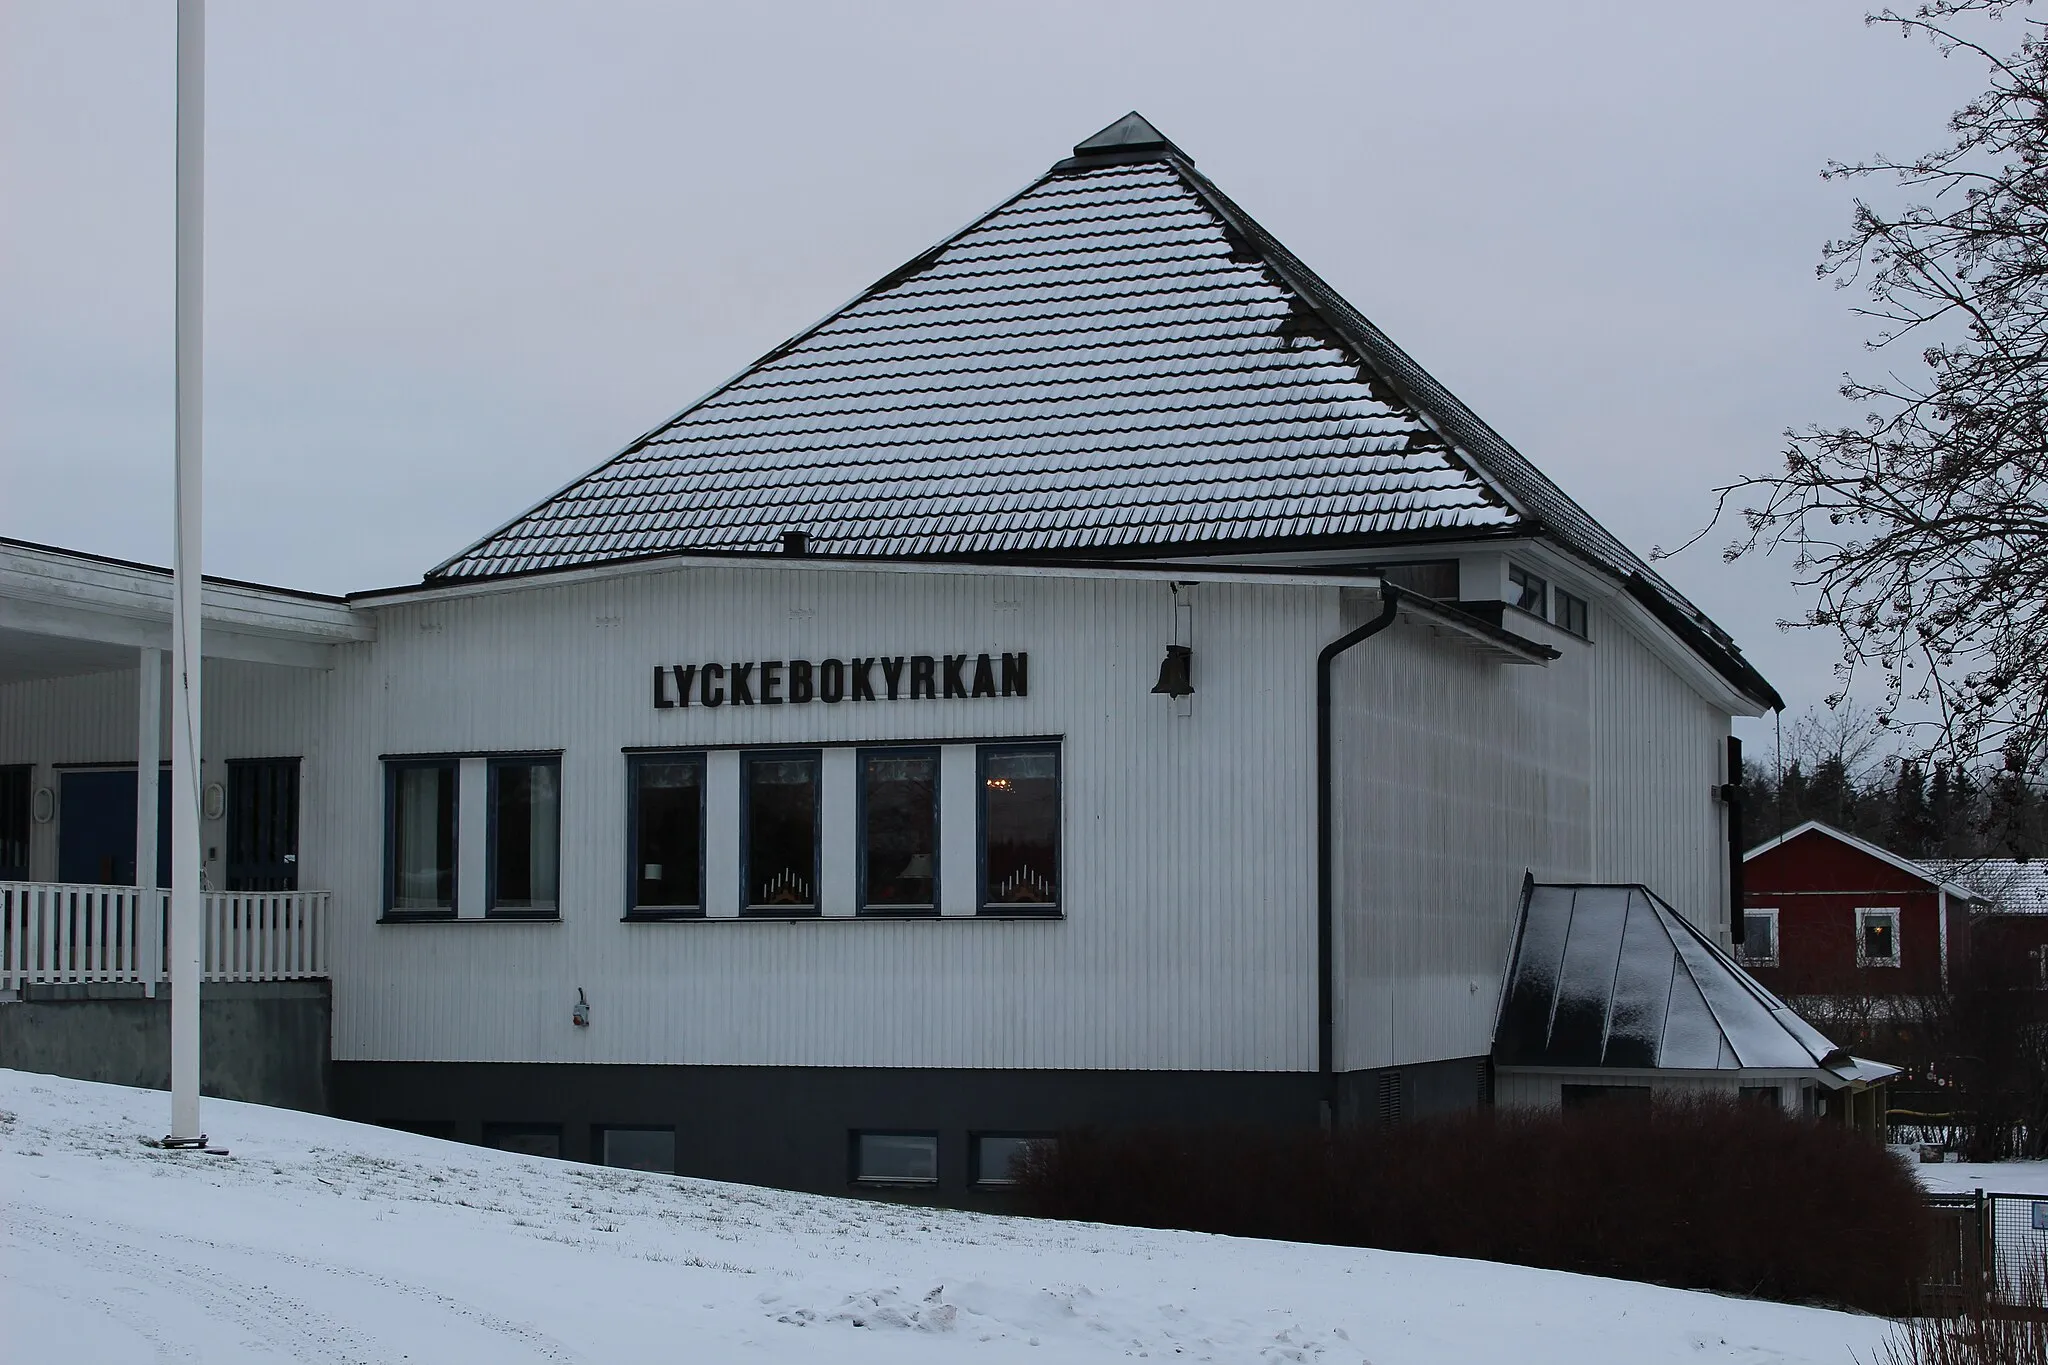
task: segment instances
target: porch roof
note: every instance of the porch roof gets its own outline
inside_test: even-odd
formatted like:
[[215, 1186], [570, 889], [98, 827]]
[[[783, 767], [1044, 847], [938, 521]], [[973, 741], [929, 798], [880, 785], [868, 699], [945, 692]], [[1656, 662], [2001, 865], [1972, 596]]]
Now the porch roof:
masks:
[[[170, 648], [172, 584], [169, 569], [0, 537], [0, 684], [131, 668], [138, 648]], [[202, 585], [202, 649], [205, 656], [309, 668], [330, 668], [334, 646], [375, 639], [374, 619], [341, 599], [207, 576]]]

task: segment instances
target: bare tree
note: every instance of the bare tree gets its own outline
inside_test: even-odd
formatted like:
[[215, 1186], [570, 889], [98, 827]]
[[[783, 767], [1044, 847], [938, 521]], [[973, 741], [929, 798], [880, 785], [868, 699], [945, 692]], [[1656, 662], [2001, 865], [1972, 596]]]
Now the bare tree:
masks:
[[1846, 695], [1858, 671], [1877, 670], [1884, 682], [1876, 720], [1908, 731], [1926, 760], [1962, 767], [1988, 759], [2023, 777], [2039, 776], [2048, 757], [2048, 32], [2037, 19], [2020, 20], [2017, 49], [2004, 55], [1984, 37], [1985, 21], [2006, 17], [2027, 0], [1933, 0], [1907, 16], [1885, 10], [1869, 21], [1930, 39], [1942, 54], [1982, 61], [1989, 87], [1952, 117], [1948, 144], [1911, 160], [1881, 156], [1828, 167], [1828, 179], [1884, 182], [1909, 204], [1894, 211], [1857, 198], [1850, 233], [1826, 246], [1820, 273], [1843, 287], [1863, 286], [1873, 352], [1919, 351], [1880, 376], [1846, 379], [1841, 393], [1869, 409], [1861, 424], [1789, 433], [1782, 470], [1720, 488], [1720, 513], [1740, 505], [1743, 532], [1726, 557], [1786, 547], [1796, 550], [1794, 582], [1814, 592], [1816, 604], [1792, 626], [1835, 630], [1844, 644], [1834, 704]]
[[1812, 706], [1789, 725], [1785, 747], [1785, 760], [1800, 764], [1809, 774], [1830, 763], [1838, 765], [1845, 779], [1859, 785], [1868, 781], [1881, 760], [1885, 734], [1874, 709], [1845, 699], [1832, 706]]

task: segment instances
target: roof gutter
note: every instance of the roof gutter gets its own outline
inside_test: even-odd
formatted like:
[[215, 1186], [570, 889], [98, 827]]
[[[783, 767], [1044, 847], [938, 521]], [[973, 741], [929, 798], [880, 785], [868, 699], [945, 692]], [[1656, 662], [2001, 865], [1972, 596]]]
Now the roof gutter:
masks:
[[1381, 585], [1382, 609], [1376, 618], [1326, 644], [1317, 656], [1317, 864], [1317, 1058], [1320, 1106], [1325, 1127], [1335, 1123], [1337, 1094], [1334, 1060], [1334, 997], [1332, 737], [1332, 665], [1338, 656], [1389, 627], [1395, 619], [1404, 592], [1383, 580]]

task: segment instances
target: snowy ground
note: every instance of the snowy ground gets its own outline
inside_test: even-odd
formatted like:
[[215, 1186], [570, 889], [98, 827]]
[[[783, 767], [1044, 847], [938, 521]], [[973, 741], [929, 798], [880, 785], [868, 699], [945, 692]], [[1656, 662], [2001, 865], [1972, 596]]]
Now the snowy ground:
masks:
[[0, 1357], [67, 1362], [483, 1362], [1039, 1362], [1161, 1358], [1229, 1362], [1487, 1362], [1629, 1365], [1655, 1361], [1828, 1362], [1868, 1359], [1887, 1328], [1881, 1320], [1476, 1262], [922, 1210], [599, 1169], [515, 1156], [279, 1110], [208, 1101], [205, 1121], [232, 1156], [154, 1153], [135, 1140], [165, 1126], [164, 1095], [0, 1070]]
[[1917, 1163], [1914, 1169], [1924, 1188], [1935, 1193], [1969, 1193], [1980, 1189], [1989, 1193], [2034, 1194], [2048, 1195], [2048, 1161], [2017, 1161], [1992, 1163]]

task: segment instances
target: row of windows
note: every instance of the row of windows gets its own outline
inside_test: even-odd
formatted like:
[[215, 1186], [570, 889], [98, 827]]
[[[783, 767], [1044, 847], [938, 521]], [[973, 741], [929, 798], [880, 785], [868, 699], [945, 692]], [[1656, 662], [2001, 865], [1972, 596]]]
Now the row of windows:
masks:
[[[939, 747], [866, 747], [854, 751], [857, 910], [864, 915], [937, 915], [942, 873]], [[977, 907], [987, 913], [1057, 914], [1060, 906], [1060, 777], [1057, 745], [1036, 743], [975, 746], [977, 867], [959, 872], [977, 879]], [[740, 753], [740, 910], [759, 915], [817, 914], [820, 908], [823, 749], [773, 749]], [[628, 917], [657, 918], [702, 916], [706, 907], [707, 754], [703, 750], [628, 754]], [[554, 916], [559, 910], [561, 800], [559, 755], [489, 758], [485, 909], [492, 916]], [[451, 917], [457, 906], [460, 759], [391, 760], [387, 774], [387, 912], [394, 916]]]
[[1554, 588], [1542, 577], [1519, 565], [1511, 564], [1509, 570], [1510, 589], [1509, 600], [1511, 605], [1549, 621], [1560, 628], [1581, 637], [1588, 636], [1589, 610], [1586, 600], [1560, 588]]
[[[855, 1185], [910, 1188], [935, 1187], [939, 1182], [939, 1133], [932, 1131], [856, 1130], [848, 1133], [848, 1182]], [[593, 1128], [591, 1154], [600, 1165], [653, 1173], [676, 1173], [676, 1130], [672, 1127], [625, 1125]], [[970, 1133], [968, 1184], [982, 1188], [998, 1188], [1016, 1184], [1020, 1167], [1034, 1144], [1052, 1140], [1043, 1134]], [[562, 1159], [564, 1152], [563, 1125], [536, 1123], [487, 1123], [482, 1128], [483, 1145], [525, 1155]], [[395, 1120], [387, 1125], [428, 1136], [453, 1140], [454, 1124]]]
[[[1899, 934], [1900, 911], [1896, 908], [1858, 908], [1855, 912], [1856, 955], [1858, 966], [1901, 966]], [[1774, 908], [1745, 909], [1743, 916], [1744, 938], [1738, 954], [1742, 960], [1755, 966], [1782, 966], [1778, 910]]]

